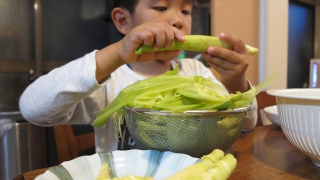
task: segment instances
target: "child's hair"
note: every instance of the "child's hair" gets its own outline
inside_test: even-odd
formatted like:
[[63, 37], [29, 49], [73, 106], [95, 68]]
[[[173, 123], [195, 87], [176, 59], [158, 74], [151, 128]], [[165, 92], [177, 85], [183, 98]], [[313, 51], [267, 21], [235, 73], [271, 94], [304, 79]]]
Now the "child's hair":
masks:
[[[130, 14], [133, 14], [134, 12], [135, 7], [139, 0], [113, 0], [113, 3], [114, 7], [120, 7], [128, 10]], [[197, 4], [197, 0], [188, 0], [194, 4]]]
[[129, 14], [133, 14], [135, 7], [139, 0], [114, 0], [114, 7], [120, 7], [126, 9], [131, 13]]

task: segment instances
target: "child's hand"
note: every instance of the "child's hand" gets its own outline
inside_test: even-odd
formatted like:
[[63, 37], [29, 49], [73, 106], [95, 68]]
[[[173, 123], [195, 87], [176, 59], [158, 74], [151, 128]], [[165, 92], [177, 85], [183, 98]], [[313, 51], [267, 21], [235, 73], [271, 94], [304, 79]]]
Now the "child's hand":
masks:
[[123, 63], [136, 62], [144, 62], [173, 56], [178, 55], [181, 51], [168, 51], [160, 52], [144, 53], [140, 55], [136, 55], [134, 51], [142, 44], [153, 46], [154, 49], [164, 46], [170, 48], [173, 41], [176, 39], [180, 41], [184, 41], [185, 40], [183, 35], [178, 29], [167, 23], [161, 22], [146, 22], [132, 29], [118, 44], [118, 54], [120, 58]]
[[114, 71], [122, 65], [127, 63], [134, 62], [145, 62], [158, 59], [162, 59], [171, 60], [175, 58], [179, 55], [180, 51], [166, 51], [160, 52], [144, 53], [139, 55], [135, 54], [135, 50], [142, 44], [148, 45], [152, 45], [154, 48], [158, 48], [164, 46], [169, 49], [174, 40], [184, 41], [185, 39], [182, 33], [178, 29], [167, 23], [161, 22], [147, 22], [135, 27], [120, 41], [104, 48], [96, 53], [96, 78], [97, 82], [100, 82], [110, 75]]
[[245, 73], [249, 65], [249, 54], [245, 46], [245, 45], [241, 39], [235, 36], [223, 33], [219, 34], [219, 38], [225, 41], [232, 46], [234, 50], [230, 50], [212, 46], [208, 48], [207, 53], [202, 53], [203, 57], [207, 60], [208, 64], [220, 74], [220, 80], [229, 91], [231, 93], [238, 91], [244, 92], [249, 89], [247, 81], [245, 75]]

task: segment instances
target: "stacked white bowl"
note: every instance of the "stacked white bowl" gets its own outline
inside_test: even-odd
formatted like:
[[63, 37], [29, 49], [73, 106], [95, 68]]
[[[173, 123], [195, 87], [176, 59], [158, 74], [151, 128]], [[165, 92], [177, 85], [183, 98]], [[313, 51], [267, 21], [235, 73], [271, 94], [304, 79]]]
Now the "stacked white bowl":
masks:
[[303, 89], [282, 89], [268, 90], [267, 93], [271, 95], [276, 96], [277, 102], [277, 107], [280, 118], [280, 124], [283, 131], [288, 140], [297, 148], [302, 152], [309, 156], [314, 164], [320, 167], [320, 89], [314, 88], [305, 88]]

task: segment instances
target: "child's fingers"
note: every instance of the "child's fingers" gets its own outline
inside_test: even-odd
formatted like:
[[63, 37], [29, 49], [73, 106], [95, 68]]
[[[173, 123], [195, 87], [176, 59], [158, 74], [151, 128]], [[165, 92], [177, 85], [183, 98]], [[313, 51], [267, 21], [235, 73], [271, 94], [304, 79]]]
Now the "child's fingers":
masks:
[[156, 49], [162, 47], [170, 47], [174, 39], [174, 34], [172, 30], [168, 25], [164, 24], [160, 24], [160, 25], [156, 32], [155, 33], [155, 41], [153, 46], [155, 50]]
[[[153, 34], [154, 38], [153, 44], [147, 44], [144, 42], [145, 45], [152, 45], [154, 49], [160, 48], [161, 47], [165, 47], [170, 48], [171, 45], [175, 39], [179, 40], [180, 41], [184, 41], [185, 39], [182, 33], [176, 28], [172, 26], [167, 23], [161, 22], [148, 22], [143, 25], [143, 29], [149, 31]], [[148, 40], [148, 43], [152, 41], [150, 40]]]
[[160, 47], [166, 46], [172, 43], [174, 39], [174, 34], [172, 30], [171, 31], [167, 30], [160, 26], [155, 26], [155, 25], [147, 27], [142, 27], [134, 30], [136, 31], [130, 35], [130, 40], [134, 42], [138, 48], [141, 44], [143, 44], [150, 46], [153, 46], [154, 49], [156, 49]]
[[185, 37], [184, 36], [180, 31], [180, 30], [174, 27], [172, 27], [173, 29], [174, 34], [174, 38], [177, 39], [177, 40], [182, 42], [185, 41]]
[[[174, 27], [169, 25], [169, 27], [170, 28], [166, 29], [166, 44], [163, 46], [166, 47], [168, 49], [170, 48], [175, 39], [177, 39], [179, 41], [185, 41], [185, 38], [183, 34], [178, 29]], [[160, 47], [162, 47], [161, 45]]]
[[209, 54], [205, 53], [203, 53], [203, 57], [206, 59], [210, 66], [214, 68], [215, 69], [232, 70], [230, 69], [234, 68], [235, 64], [231, 62], [224, 59], [220, 58], [216, 56], [213, 56]]
[[219, 38], [226, 42], [233, 47], [234, 50], [240, 54], [244, 54], [247, 53], [247, 50], [244, 43], [241, 39], [236, 36], [224, 33], [220, 33], [219, 36]]
[[164, 23], [160, 23], [148, 22], [140, 26], [136, 29], [135, 30], [134, 34], [137, 34], [139, 40], [142, 40], [141, 44], [144, 44], [149, 46], [153, 46], [154, 49], [157, 49], [163, 46], [166, 46], [168, 43], [174, 39], [174, 35], [173, 32], [170, 27], [166, 27]]
[[168, 51], [152, 52], [147, 52], [140, 55], [138, 57], [136, 61], [137, 62], [146, 62], [152, 60], [161, 59], [165, 58], [172, 57], [176, 56], [180, 54], [180, 51], [178, 50], [174, 50], [176, 51]]
[[170, 48], [171, 45], [175, 39], [182, 40], [180, 39], [184, 40], [184, 38], [180, 31], [176, 28], [172, 26], [167, 23], [157, 23], [156, 25], [152, 26], [151, 26], [149, 30], [154, 34], [155, 41], [153, 45], [154, 48], [156, 49], [162, 47]]
[[157, 49], [161, 47], [165, 47], [169, 48], [176, 38], [181, 41], [185, 40], [181, 32], [176, 28], [172, 26], [167, 23], [155, 22], [148, 22], [134, 28], [131, 32], [126, 35], [119, 45], [119, 53], [121, 56], [123, 62], [142, 61], [148, 61], [161, 58], [177, 55], [180, 51], [174, 52], [160, 52], [150, 53], [146, 56], [145, 54], [137, 56], [134, 54], [135, 50], [143, 44], [150, 46], [153, 46], [154, 49]]
[[227, 49], [211, 46], [207, 49], [208, 54], [206, 55], [209, 59], [210, 55], [212, 57], [218, 57], [225, 60], [230, 61], [228, 62], [236, 64], [240, 63], [241, 59], [239, 54], [233, 51], [231, 51]]
[[137, 42], [137, 45], [140, 46], [141, 44], [150, 45], [150, 46], [154, 44], [155, 43], [155, 39], [153, 33], [149, 31], [147, 31], [137, 34], [138, 39], [143, 41], [141, 42]]

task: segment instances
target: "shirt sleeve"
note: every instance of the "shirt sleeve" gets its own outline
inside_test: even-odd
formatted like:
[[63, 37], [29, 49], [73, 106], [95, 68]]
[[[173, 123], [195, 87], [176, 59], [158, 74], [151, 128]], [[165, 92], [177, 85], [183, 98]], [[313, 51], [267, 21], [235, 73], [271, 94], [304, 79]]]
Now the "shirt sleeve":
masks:
[[32, 123], [42, 126], [52, 126], [60, 124], [87, 124], [92, 123], [96, 115], [105, 105], [105, 86], [98, 84], [95, 77], [95, 68], [96, 70], [95, 56], [96, 50], [83, 57], [70, 62], [65, 65], [53, 70], [47, 74], [40, 77], [26, 88], [21, 97], [19, 102], [20, 110], [24, 118]]

